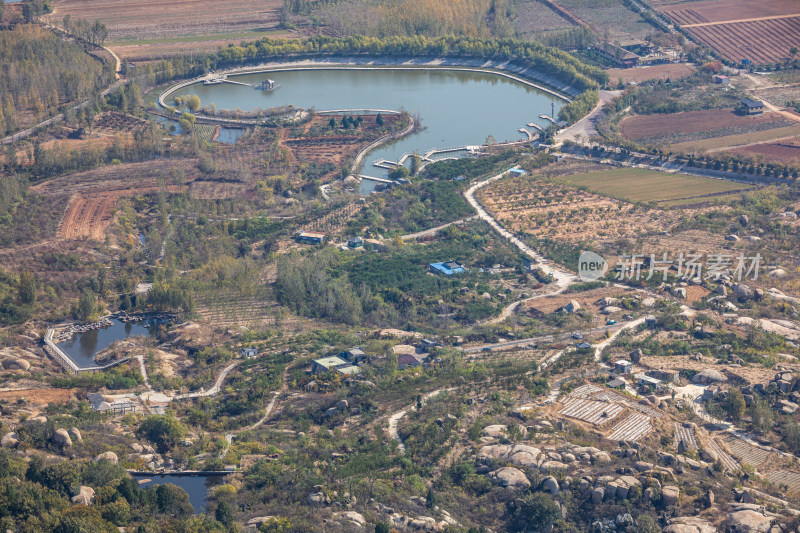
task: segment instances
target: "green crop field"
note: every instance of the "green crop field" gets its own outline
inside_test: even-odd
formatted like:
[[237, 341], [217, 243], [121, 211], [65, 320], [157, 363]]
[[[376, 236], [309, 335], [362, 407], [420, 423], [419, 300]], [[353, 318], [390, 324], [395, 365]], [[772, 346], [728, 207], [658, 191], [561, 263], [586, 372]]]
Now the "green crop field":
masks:
[[674, 174], [631, 168], [621, 168], [605, 171], [600, 171], [561, 177], [558, 181], [577, 187], [584, 187], [595, 193], [634, 202], [662, 202], [681, 199], [696, 198], [701, 196], [748, 189], [753, 188], [745, 184], [730, 181]]

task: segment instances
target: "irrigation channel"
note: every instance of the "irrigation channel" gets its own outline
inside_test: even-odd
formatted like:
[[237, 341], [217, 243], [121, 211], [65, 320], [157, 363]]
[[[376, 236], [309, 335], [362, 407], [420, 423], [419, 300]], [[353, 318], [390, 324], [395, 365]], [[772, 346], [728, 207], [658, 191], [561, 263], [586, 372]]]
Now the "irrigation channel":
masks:
[[[468, 156], [492, 138], [498, 142], [527, 140], [531, 137], [524, 127], [532, 127], [534, 135], [551, 123], [551, 113], [557, 114], [566, 99], [555, 92], [541, 87], [518, 76], [474, 69], [461, 70], [444, 67], [365, 67], [327, 66], [292, 70], [287, 67], [237, 75], [228, 72], [228, 80], [234, 78], [238, 83], [203, 84], [202, 78], [191, 84], [183, 83], [164, 92], [162, 101], [177, 96], [198, 95], [204, 107], [213, 103], [218, 109], [241, 109], [245, 111], [293, 105], [301, 108], [323, 110], [404, 110], [421, 119], [420, 127], [412, 134], [372, 149], [363, 160], [361, 193], [366, 194], [381, 182], [369, 180], [370, 177], [385, 179], [396, 163], [410, 164], [409, 154], [418, 153], [427, 160], [434, 160]], [[277, 90], [263, 91], [254, 87], [268, 77], [281, 86]]]

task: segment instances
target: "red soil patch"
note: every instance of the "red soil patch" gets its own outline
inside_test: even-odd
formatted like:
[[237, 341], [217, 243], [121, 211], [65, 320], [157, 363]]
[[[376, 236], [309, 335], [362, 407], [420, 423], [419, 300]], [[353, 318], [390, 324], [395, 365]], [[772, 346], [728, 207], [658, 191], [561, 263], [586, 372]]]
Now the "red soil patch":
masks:
[[769, 143], [752, 145], [734, 150], [737, 152], [759, 155], [763, 155], [766, 160], [788, 163], [796, 163], [800, 162], [800, 138], [795, 138], [789, 140], [777, 143]]
[[737, 115], [732, 109], [713, 109], [707, 110], [665, 114], [641, 115], [631, 117], [624, 120], [622, 124], [622, 132], [625, 137], [633, 140], [663, 135], [682, 133], [691, 133], [740, 126], [782, 121], [786, 119], [781, 115], [776, 113], [765, 113], [760, 116], [747, 116]]

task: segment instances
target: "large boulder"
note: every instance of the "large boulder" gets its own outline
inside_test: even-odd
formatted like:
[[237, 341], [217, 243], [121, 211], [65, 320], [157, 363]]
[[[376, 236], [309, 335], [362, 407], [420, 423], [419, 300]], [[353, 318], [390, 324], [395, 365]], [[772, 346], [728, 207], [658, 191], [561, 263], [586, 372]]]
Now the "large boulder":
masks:
[[82, 435], [79, 429], [75, 427], [72, 427], [68, 432], [69, 435], [74, 442], [81, 443], [82, 441]]
[[116, 453], [112, 451], [108, 451], [100, 454], [95, 457], [94, 460], [95, 461], [107, 460], [108, 461], [115, 465], [118, 463], [118, 457]]
[[598, 505], [602, 503], [604, 498], [604, 492], [605, 492], [603, 487], [598, 487], [593, 489], [591, 495], [592, 502], [594, 505]]
[[67, 448], [71, 447], [73, 443], [66, 429], [60, 428], [54, 432], [52, 439], [54, 443], [62, 447]]
[[10, 358], [3, 361], [3, 365], [5, 369], [12, 370], [17, 370], [28, 371], [31, 366], [29, 362], [23, 359], [17, 358]]
[[566, 313], [574, 313], [581, 309], [581, 305], [576, 300], [572, 300], [563, 308]]
[[0, 441], [0, 445], [4, 448], [11, 448], [16, 446], [19, 442], [18, 435], [14, 432], [9, 432], [4, 435]]
[[251, 528], [258, 528], [262, 525], [269, 523], [274, 517], [272, 516], [262, 516], [260, 517], [255, 517], [248, 520], [245, 524], [246, 527]]
[[546, 476], [540, 485], [541, 489], [552, 494], [557, 494], [559, 491], [559, 486], [558, 482], [555, 477], [550, 476]]
[[490, 425], [485, 427], [482, 432], [484, 436], [493, 437], [502, 437], [506, 435], [507, 426], [505, 425], [495, 424], [497, 425]]
[[697, 517], [679, 517], [672, 520], [672, 522], [664, 529], [664, 533], [715, 533], [718, 531], [716, 527], [704, 520]]
[[516, 468], [510, 467], [504, 467], [490, 473], [490, 476], [495, 483], [503, 487], [516, 488], [525, 488], [530, 487], [531, 483], [523, 472]]
[[91, 487], [85, 486], [81, 486], [78, 493], [71, 499], [72, 503], [78, 505], [90, 505], [93, 501], [95, 495], [95, 491]]
[[746, 284], [738, 283], [733, 286], [733, 293], [738, 299], [743, 300], [751, 299], [754, 294], [752, 289]]
[[775, 519], [753, 510], [746, 509], [731, 513], [728, 518], [729, 522], [728, 532], [733, 533], [765, 533], [769, 532]]
[[692, 382], [696, 384], [701, 384], [706, 385], [714, 383], [723, 382], [728, 381], [719, 371], [712, 369], [705, 369], [697, 374], [692, 378]]
[[346, 512], [333, 513], [334, 520], [343, 526], [362, 528], [366, 526], [366, 521], [363, 515], [357, 512], [351, 511], [344, 511]]
[[662, 501], [664, 505], [668, 507], [677, 505], [680, 492], [679, 488], [677, 486], [667, 485], [662, 488]]

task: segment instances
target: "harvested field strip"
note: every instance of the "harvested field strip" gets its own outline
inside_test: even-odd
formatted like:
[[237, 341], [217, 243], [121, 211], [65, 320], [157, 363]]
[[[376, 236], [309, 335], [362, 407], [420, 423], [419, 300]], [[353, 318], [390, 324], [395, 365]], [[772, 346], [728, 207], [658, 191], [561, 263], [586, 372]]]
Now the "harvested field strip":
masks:
[[657, 202], [658, 206], [664, 208], [690, 206], [702, 204], [719, 204], [741, 198], [742, 192], [728, 194], [712, 195], [690, 198], [667, 201]]
[[698, 447], [693, 428], [685, 428], [681, 423], [675, 422], [675, 446], [677, 447], [680, 442], [683, 441], [686, 447], [691, 450], [697, 450]]
[[739, 467], [737, 461], [726, 452], [723, 449], [717, 441], [713, 439], [708, 439], [708, 446], [718, 457], [728, 471], [733, 472], [739, 472]]
[[709, 150], [718, 150], [771, 141], [779, 140], [800, 135], [800, 126], [792, 126], [790, 127], [778, 128], [760, 132], [727, 136], [711, 139], [701, 140], [671, 145], [672, 150], [690, 153], [694, 152], [698, 153]]
[[800, 161], [800, 146], [782, 143], [769, 143], [765, 144], [758, 144], [737, 149], [736, 151], [742, 153], [746, 153], [759, 155], [763, 155], [766, 161], [774, 161], [790, 163]]
[[614, 427], [607, 438], [608, 440], [618, 441], [622, 440], [630, 442], [635, 442], [653, 430], [650, 417], [644, 414], [638, 413], [633, 413]]
[[768, 459], [770, 452], [755, 447], [736, 437], [732, 436], [726, 439], [726, 443], [734, 456], [741, 462], [757, 468]]
[[564, 407], [559, 413], [565, 416], [575, 418], [599, 426], [611, 421], [624, 411], [624, 407], [618, 404], [591, 400], [579, 398], [568, 398], [563, 402]]
[[676, 134], [687, 134], [708, 131], [711, 124], [715, 130], [738, 127], [784, 122], [786, 118], [781, 114], [768, 112], [758, 116], [737, 115], [733, 109], [723, 108], [665, 114], [645, 115], [638, 115], [627, 118], [622, 122], [622, 132], [625, 137], [637, 141], [650, 138], [663, 137]]
[[800, 473], [783, 470], [779, 470], [770, 473], [765, 476], [768, 481], [778, 486], [784, 486], [788, 487], [790, 492], [796, 492], [800, 491]]
[[618, 169], [580, 174], [559, 178], [562, 182], [579, 187], [585, 187], [596, 193], [635, 202], [660, 201], [686, 198], [687, 190], [699, 195], [727, 192], [743, 188], [741, 184], [720, 180], [671, 174], [631, 168]]

